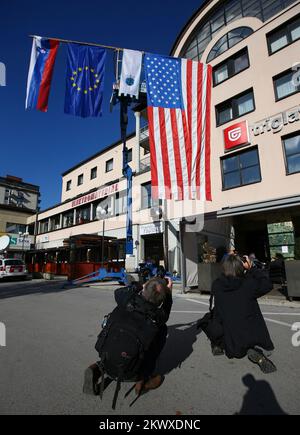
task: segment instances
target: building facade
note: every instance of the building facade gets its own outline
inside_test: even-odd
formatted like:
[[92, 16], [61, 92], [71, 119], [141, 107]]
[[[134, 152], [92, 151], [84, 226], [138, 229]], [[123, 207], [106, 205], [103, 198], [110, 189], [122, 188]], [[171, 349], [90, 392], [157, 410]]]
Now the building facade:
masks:
[[[21, 178], [8, 175], [5, 177], [0, 177], [0, 235], [8, 235], [10, 238], [10, 244], [5, 251], [0, 253], [0, 255], [8, 257], [23, 257], [25, 252], [29, 250], [34, 243], [34, 224], [40, 195], [38, 186], [24, 182]], [[32, 225], [27, 222], [29, 217], [33, 217]]]
[[[136, 132], [127, 139], [134, 176], [133, 220], [134, 254], [128, 261], [132, 268], [145, 258], [152, 257], [164, 262], [170, 271], [175, 270], [186, 275], [186, 286], [198, 285], [198, 263], [203, 260], [203, 245], [207, 244], [221, 251], [233, 245], [242, 253], [254, 252], [263, 261], [280, 251], [288, 260], [299, 257], [300, 219], [300, 83], [299, 79], [300, 27], [300, 2], [287, 0], [207, 0], [186, 25], [177, 39], [171, 52], [172, 56], [185, 57], [211, 64], [213, 68], [213, 81], [211, 115], [211, 155], [212, 201], [192, 206], [191, 212], [173, 201], [154, 202], [151, 197], [151, 182], [148, 129], [140, 126], [148, 121], [144, 105], [135, 108]], [[107, 237], [106, 258], [124, 259], [124, 245], [126, 234], [126, 181], [122, 175], [122, 144], [119, 142], [63, 173], [61, 204], [38, 214], [39, 227], [36, 246], [37, 251], [63, 250], [70, 238], [90, 235]], [[104, 200], [108, 211], [104, 224], [96, 218], [96, 208]], [[93, 250], [95, 263], [100, 261], [96, 254], [100, 241], [96, 250], [86, 245], [81, 259], [90, 262]], [[197, 221], [182, 219], [188, 216], [198, 216]]]

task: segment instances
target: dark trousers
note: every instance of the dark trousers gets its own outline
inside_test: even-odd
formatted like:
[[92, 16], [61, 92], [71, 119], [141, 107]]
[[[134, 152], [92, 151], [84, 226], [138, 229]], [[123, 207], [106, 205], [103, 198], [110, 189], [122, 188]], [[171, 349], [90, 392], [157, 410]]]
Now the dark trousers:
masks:
[[155, 338], [149, 348], [145, 353], [144, 360], [143, 364], [141, 368], [141, 376], [146, 377], [150, 377], [153, 373], [155, 369], [156, 362], [164, 346], [165, 346], [168, 330], [166, 325], [163, 325], [159, 330]]

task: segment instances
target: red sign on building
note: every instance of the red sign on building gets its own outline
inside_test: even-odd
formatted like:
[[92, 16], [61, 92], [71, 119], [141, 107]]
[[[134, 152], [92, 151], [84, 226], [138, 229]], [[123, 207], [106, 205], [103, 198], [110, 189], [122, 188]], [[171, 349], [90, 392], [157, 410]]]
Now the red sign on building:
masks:
[[249, 143], [249, 133], [247, 121], [242, 121], [240, 122], [235, 124], [229, 127], [224, 130], [224, 136], [225, 150], [227, 150]]

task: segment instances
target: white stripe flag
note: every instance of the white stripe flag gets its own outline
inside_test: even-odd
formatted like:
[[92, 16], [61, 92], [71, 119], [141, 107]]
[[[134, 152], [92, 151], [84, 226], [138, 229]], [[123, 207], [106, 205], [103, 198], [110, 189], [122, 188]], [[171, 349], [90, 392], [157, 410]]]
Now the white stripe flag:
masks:
[[119, 95], [123, 94], [138, 98], [139, 94], [139, 89], [141, 72], [142, 64], [142, 52], [132, 50], [124, 49], [123, 53], [122, 64], [121, 76], [120, 81]]
[[212, 71], [211, 66], [185, 59], [167, 57], [146, 53], [145, 59], [148, 105], [149, 132], [151, 159], [152, 193], [154, 198], [183, 200], [181, 199], [192, 199], [211, 200], [210, 159], [210, 115]]

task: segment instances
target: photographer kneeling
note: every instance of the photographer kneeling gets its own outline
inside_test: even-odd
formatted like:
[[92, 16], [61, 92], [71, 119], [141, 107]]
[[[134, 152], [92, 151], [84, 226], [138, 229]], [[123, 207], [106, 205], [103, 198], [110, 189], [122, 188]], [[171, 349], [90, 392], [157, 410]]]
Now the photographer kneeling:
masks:
[[161, 384], [164, 377], [154, 372], [157, 360], [166, 342], [167, 332], [166, 322], [168, 321], [172, 305], [172, 282], [170, 278], [153, 277], [142, 286], [138, 283], [133, 283], [130, 287], [120, 288], [115, 291], [115, 299], [117, 306], [108, 316], [102, 331], [99, 336], [95, 347], [99, 354], [100, 361], [92, 365], [85, 371], [84, 392], [90, 394], [97, 394], [100, 386], [99, 380], [102, 375], [102, 386], [104, 373], [113, 379], [117, 380], [117, 385], [124, 381], [136, 381], [135, 390], [138, 395], [143, 391], [158, 388]]
[[229, 255], [223, 260], [222, 267], [222, 274], [219, 278], [215, 280], [212, 286], [212, 292], [215, 301], [214, 314], [215, 318], [219, 321], [223, 329], [223, 344], [226, 356], [230, 358], [241, 358], [247, 355], [250, 360], [259, 365], [260, 369], [265, 373], [270, 373], [276, 371], [275, 365], [267, 358], [274, 349], [266, 324], [261, 312], [257, 299], [272, 290], [272, 284], [266, 271], [252, 268], [252, 263], [247, 256], [241, 258], [234, 255]]

